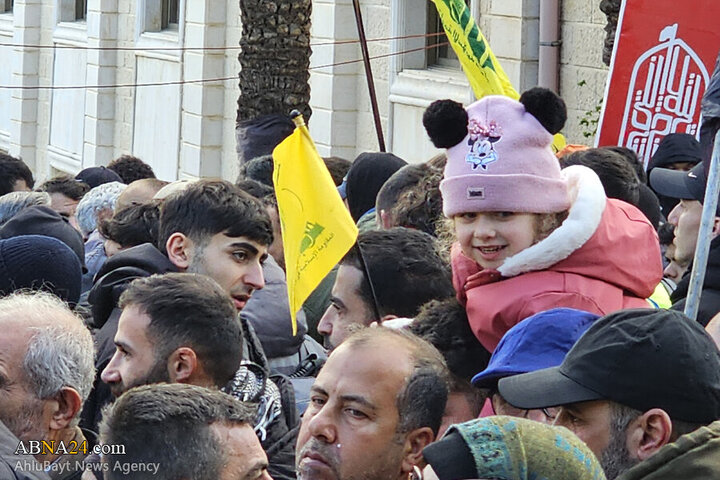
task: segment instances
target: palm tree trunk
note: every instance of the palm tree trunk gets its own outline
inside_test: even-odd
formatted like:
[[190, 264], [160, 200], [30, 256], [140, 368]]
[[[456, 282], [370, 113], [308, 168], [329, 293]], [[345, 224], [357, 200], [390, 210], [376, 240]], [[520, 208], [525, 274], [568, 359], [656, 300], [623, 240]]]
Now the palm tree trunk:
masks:
[[242, 26], [241, 51], [238, 58], [241, 66], [239, 77], [240, 91], [237, 116], [238, 122], [252, 119], [261, 115], [272, 114], [287, 114], [294, 109], [299, 109], [307, 121], [312, 113], [309, 104], [310, 96], [309, 77], [311, 9], [312, 5], [311, 0], [239, 0]]

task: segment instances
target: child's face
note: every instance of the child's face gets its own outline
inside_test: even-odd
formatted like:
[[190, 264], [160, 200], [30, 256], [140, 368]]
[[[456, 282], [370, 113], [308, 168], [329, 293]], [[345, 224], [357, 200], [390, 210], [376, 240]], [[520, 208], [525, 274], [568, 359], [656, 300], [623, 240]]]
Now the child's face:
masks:
[[457, 215], [453, 218], [457, 238], [464, 254], [475, 261], [483, 268], [497, 269], [509, 257], [529, 247], [535, 243], [537, 214], [527, 213], [501, 212], [468, 212]]

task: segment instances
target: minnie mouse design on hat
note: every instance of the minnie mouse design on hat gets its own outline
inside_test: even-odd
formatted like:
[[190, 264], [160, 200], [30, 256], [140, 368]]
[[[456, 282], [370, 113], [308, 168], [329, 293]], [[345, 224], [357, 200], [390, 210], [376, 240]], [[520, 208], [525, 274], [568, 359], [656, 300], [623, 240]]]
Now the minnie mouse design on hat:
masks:
[[434, 145], [439, 148], [446, 148], [448, 158], [440, 188], [443, 198], [443, 211], [448, 218], [461, 213], [499, 211], [537, 213], [552, 213], [567, 210], [570, 204], [566, 181], [560, 172], [560, 166], [551, 147], [554, 134], [561, 130], [567, 118], [567, 112], [563, 100], [550, 90], [543, 88], [533, 88], [522, 95], [519, 101], [503, 96], [487, 96], [465, 108], [460, 104], [451, 100], [439, 100], [430, 105], [423, 117], [423, 123]]

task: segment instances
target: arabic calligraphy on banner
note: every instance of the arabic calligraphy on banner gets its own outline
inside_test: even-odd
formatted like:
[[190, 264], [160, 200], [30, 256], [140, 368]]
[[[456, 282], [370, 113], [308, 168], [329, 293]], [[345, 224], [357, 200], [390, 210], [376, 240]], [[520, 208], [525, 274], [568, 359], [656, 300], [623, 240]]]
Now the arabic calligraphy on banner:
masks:
[[647, 166], [660, 141], [669, 133], [687, 133], [698, 136], [700, 122], [700, 103], [720, 48], [720, 32], [713, 24], [720, 15], [720, 2], [707, 2], [699, 0], [689, 0], [682, 9], [674, 8], [670, 0], [638, 0], [623, 3], [613, 59], [597, 140], [598, 145], [620, 145], [633, 149]]

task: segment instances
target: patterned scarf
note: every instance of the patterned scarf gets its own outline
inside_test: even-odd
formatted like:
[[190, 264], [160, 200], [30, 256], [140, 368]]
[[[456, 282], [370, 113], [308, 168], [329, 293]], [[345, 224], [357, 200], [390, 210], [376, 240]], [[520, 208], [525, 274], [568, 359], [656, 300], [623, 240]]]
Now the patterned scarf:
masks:
[[571, 432], [563, 427], [555, 427], [522, 418], [502, 416], [491, 416], [452, 426], [449, 431], [457, 431], [468, 445], [476, 465], [478, 478], [509, 480], [605, 480], [605, 476], [599, 463], [587, 446]]

